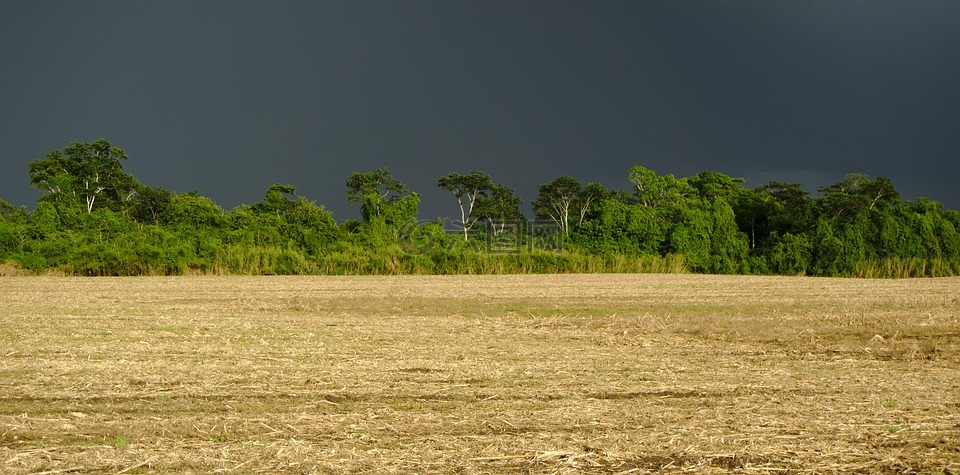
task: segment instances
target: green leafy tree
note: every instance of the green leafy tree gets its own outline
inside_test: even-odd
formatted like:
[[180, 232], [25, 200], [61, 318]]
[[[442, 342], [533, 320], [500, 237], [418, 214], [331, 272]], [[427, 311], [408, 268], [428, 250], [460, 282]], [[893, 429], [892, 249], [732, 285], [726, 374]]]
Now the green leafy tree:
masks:
[[531, 202], [535, 214], [538, 219], [551, 219], [559, 226], [564, 235], [569, 234], [570, 227], [569, 222], [570, 210], [582, 187], [581, 182], [569, 176], [561, 176], [548, 183], [539, 186], [538, 198]]
[[902, 197], [893, 184], [887, 177], [878, 177], [874, 179], [867, 179], [862, 183], [859, 191], [869, 201], [868, 210], [885, 209], [899, 206], [902, 202]]
[[406, 186], [399, 180], [393, 177], [392, 173], [386, 168], [381, 167], [373, 171], [354, 172], [345, 183], [348, 189], [347, 197], [349, 202], [361, 205], [361, 216], [364, 222], [368, 222], [374, 217], [380, 217], [390, 205], [402, 198], [402, 194], [406, 192]]
[[23, 209], [19, 209], [0, 198], [0, 264], [11, 254], [15, 251], [22, 251], [24, 245], [27, 239], [27, 235], [26, 222], [28, 215]]
[[519, 220], [523, 219], [523, 215], [519, 208], [522, 200], [516, 196], [514, 190], [500, 184], [494, 184], [488, 196], [479, 196], [472, 213], [479, 219], [483, 219], [489, 222], [495, 234], [502, 233], [506, 226], [506, 223], [512, 220]]
[[404, 184], [392, 176], [389, 170], [384, 167], [373, 171], [358, 172], [351, 175], [346, 184], [348, 188], [348, 200], [361, 206], [361, 222], [359, 226], [345, 224], [346, 235], [354, 237], [366, 252], [373, 252], [379, 256], [376, 260], [378, 264], [369, 263], [373, 268], [383, 271], [384, 260], [393, 252], [401, 252], [399, 245], [400, 241], [411, 234], [412, 227], [418, 227], [417, 218], [420, 197], [418, 193], [408, 191]]
[[296, 188], [292, 185], [278, 183], [270, 186], [266, 192], [263, 201], [254, 206], [255, 210], [260, 213], [276, 215], [278, 218], [284, 215], [295, 206], [296, 202], [295, 198], [296, 194]]
[[918, 198], [915, 202], [908, 202], [903, 208], [909, 209], [918, 207], [931, 216], [933, 230], [939, 242], [940, 252], [941, 257], [947, 259], [955, 259], [960, 258], [960, 212], [955, 210], [945, 209], [942, 204], [934, 201], [922, 198]]
[[712, 221], [710, 240], [711, 265], [710, 272], [726, 274], [732, 274], [745, 271], [743, 267], [748, 254], [748, 244], [746, 236], [740, 231], [735, 219], [735, 214], [731, 206], [723, 199], [715, 199], [710, 205], [710, 210]]
[[678, 208], [693, 195], [694, 191], [689, 184], [687, 179], [677, 179], [671, 174], [659, 176], [654, 171], [638, 165], [631, 168], [629, 172], [629, 180], [633, 184], [635, 196], [639, 203], [651, 207], [671, 207]]
[[30, 162], [29, 167], [30, 184], [46, 193], [49, 198], [59, 202], [69, 202], [76, 200], [84, 203], [87, 213], [92, 213], [96, 204], [100, 202], [109, 207], [116, 207], [134, 196], [139, 186], [134, 177], [123, 170], [122, 163], [127, 157], [124, 151], [111, 145], [107, 140], [101, 138], [91, 143], [74, 142], [62, 151], [51, 151], [44, 160]]
[[593, 253], [604, 254], [649, 255], [658, 255], [665, 239], [665, 229], [662, 221], [656, 217], [656, 211], [652, 208], [641, 204], [627, 203], [610, 197], [597, 203], [595, 217], [584, 222], [577, 230], [573, 240], [581, 247]]
[[172, 211], [172, 205], [175, 194], [172, 192], [159, 187], [154, 187], [142, 186], [132, 200], [128, 211], [132, 219], [144, 224], [163, 225], [168, 223], [170, 219]]
[[905, 215], [902, 211], [898, 213], [888, 212], [882, 213], [874, 217], [873, 222], [876, 229], [875, 240], [874, 245], [878, 254], [882, 256], [898, 256], [902, 257], [908, 254], [906, 250], [909, 240], [907, 235], [904, 231], [908, 229], [903, 222]]
[[223, 251], [225, 243], [225, 237], [229, 231], [229, 219], [223, 209], [209, 198], [201, 195], [195, 191], [174, 195], [171, 205], [171, 214], [168, 228], [177, 238], [179, 250], [183, 253], [180, 258], [184, 268], [192, 268], [204, 270], [210, 269], [219, 253]]
[[573, 228], [582, 224], [588, 212], [595, 204], [609, 196], [609, 191], [601, 185], [596, 183], [591, 183], [584, 187], [580, 181], [568, 176], [561, 176], [551, 182], [540, 186], [538, 198], [531, 203], [537, 219], [551, 219], [559, 226], [564, 235], [568, 235]]
[[331, 212], [322, 206], [301, 196], [291, 202], [284, 217], [285, 221], [282, 234], [287, 237], [297, 246], [305, 251], [308, 255], [315, 256], [319, 255], [321, 251], [335, 242], [339, 237], [339, 230]]
[[419, 210], [420, 196], [418, 193], [412, 192], [394, 201], [384, 214], [384, 224], [393, 229], [395, 238], [398, 229], [411, 223], [416, 223]]
[[841, 238], [843, 242], [843, 267], [845, 275], [849, 275], [855, 270], [857, 266], [867, 262], [869, 260], [876, 257], [873, 249], [869, 245], [873, 232], [873, 227], [870, 221], [864, 215], [859, 215], [852, 220], [842, 225], [841, 229], [842, 231]]
[[478, 218], [472, 213], [479, 198], [488, 196], [494, 186], [492, 179], [485, 173], [478, 171], [472, 171], [467, 174], [451, 173], [438, 179], [438, 187], [444, 190], [452, 192], [457, 199], [461, 214], [461, 223], [464, 235], [464, 241], [468, 240], [468, 232], [476, 222]]
[[775, 245], [775, 241], [786, 234], [799, 235], [809, 233], [815, 218], [816, 206], [814, 200], [797, 184], [790, 184], [778, 182], [772, 182], [745, 191], [734, 206], [737, 223], [741, 230], [748, 235], [751, 249], [767, 252]]
[[269, 187], [265, 194], [263, 201], [251, 207], [259, 219], [247, 219], [248, 228], [256, 231], [257, 242], [269, 243], [275, 245], [291, 245], [301, 250], [310, 256], [317, 256], [324, 248], [337, 239], [339, 231], [331, 212], [302, 196], [296, 196], [296, 187], [286, 184], [274, 184]]
[[843, 241], [837, 235], [830, 218], [822, 217], [817, 220], [815, 228], [812, 235], [814, 253], [813, 258], [813, 268], [816, 275], [825, 276], [840, 275], [843, 269]]
[[201, 195], [195, 191], [177, 194], [172, 198], [170, 224], [184, 230], [198, 232], [218, 230], [225, 228], [227, 223], [224, 210], [209, 198]]
[[858, 266], [867, 262], [871, 257], [871, 249], [868, 244], [871, 240], [872, 226], [864, 215], [855, 215], [852, 219], [842, 222], [837, 222], [826, 216], [822, 216], [818, 220], [813, 234], [814, 264], [814, 270], [817, 275], [826, 276], [851, 276]]
[[31, 237], [38, 241], [51, 240], [56, 238], [59, 234], [65, 230], [60, 214], [53, 203], [45, 201], [41, 201], [31, 215], [29, 220]]
[[577, 227], [581, 226], [587, 218], [591, 211], [596, 211], [599, 204], [613, 195], [603, 184], [592, 182], [586, 185], [577, 195], [575, 202], [574, 200], [573, 208], [576, 213], [577, 221]]
[[911, 236], [910, 241], [914, 243], [912, 247], [912, 257], [918, 257], [930, 260], [934, 259], [954, 257], [960, 244], [960, 238], [955, 227], [945, 216], [945, 211], [940, 203], [924, 198], [909, 202], [897, 209], [902, 223], [899, 234], [901, 237], [905, 234]]
[[815, 212], [816, 204], [807, 191], [803, 190], [799, 184], [791, 184], [774, 181], [756, 188], [757, 193], [767, 206], [768, 219], [772, 232], [796, 234], [810, 230], [816, 218]]
[[7, 219], [18, 214], [18, 209], [5, 200], [0, 197], [0, 219]]
[[711, 252], [711, 240], [713, 221], [710, 211], [701, 206], [694, 206], [683, 209], [681, 219], [672, 225], [667, 238], [668, 248], [671, 253], [682, 255], [692, 271], [697, 272], [711, 272], [712, 267]]
[[821, 196], [816, 202], [832, 220], [836, 220], [844, 217], [867, 213], [875, 209], [900, 205], [901, 197], [889, 179], [882, 177], [871, 179], [865, 174], [848, 174], [843, 181], [829, 186], [820, 188]]
[[296, 205], [296, 189], [293, 185], [281, 184], [273, 184], [266, 191], [262, 201], [250, 206], [241, 206], [231, 211], [227, 216], [231, 230], [229, 238], [231, 242], [242, 242], [249, 246], [264, 247], [281, 247], [287, 244], [289, 237], [285, 237], [285, 232], [289, 227], [287, 220], [287, 215]]
[[229, 229], [227, 241], [232, 244], [236, 244], [246, 248], [267, 247], [271, 246], [278, 247], [284, 243], [281, 234], [281, 218], [274, 214], [268, 213], [262, 213], [255, 210], [254, 206], [239, 206], [225, 215]]
[[695, 190], [701, 198], [710, 201], [721, 199], [732, 205], [737, 203], [746, 192], [742, 185], [745, 179], [730, 177], [722, 173], [713, 171], [703, 171], [697, 175], [687, 179], [688, 184]]
[[764, 198], [761, 192], [756, 189], [745, 192], [741, 197], [734, 210], [737, 224], [741, 230], [749, 236], [749, 245], [751, 250], [758, 248], [758, 243], [763, 241], [770, 233], [769, 229], [771, 206]]
[[782, 275], [796, 275], [805, 274], [810, 270], [813, 247], [808, 235], [795, 235], [788, 233], [781, 236], [775, 233], [771, 240], [771, 250], [769, 254], [770, 266], [772, 271]]

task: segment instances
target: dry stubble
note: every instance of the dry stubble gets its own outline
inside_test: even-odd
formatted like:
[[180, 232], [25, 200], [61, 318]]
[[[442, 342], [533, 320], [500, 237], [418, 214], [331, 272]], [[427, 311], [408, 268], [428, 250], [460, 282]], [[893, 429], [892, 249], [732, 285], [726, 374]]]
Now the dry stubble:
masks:
[[361, 277], [0, 278], [0, 471], [12, 473], [110, 472], [351, 473], [641, 473], [661, 471], [796, 473], [865, 472], [959, 473], [960, 461], [960, 279], [882, 280], [652, 275], [565, 275], [553, 276]]

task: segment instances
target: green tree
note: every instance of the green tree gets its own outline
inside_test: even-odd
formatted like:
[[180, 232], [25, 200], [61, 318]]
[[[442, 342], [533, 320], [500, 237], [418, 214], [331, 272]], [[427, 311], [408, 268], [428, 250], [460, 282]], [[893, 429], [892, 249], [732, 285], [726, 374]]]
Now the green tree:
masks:
[[876, 257], [874, 250], [869, 244], [873, 233], [873, 227], [869, 220], [863, 215], [858, 215], [852, 220], [843, 224], [841, 237], [843, 244], [843, 271], [845, 275], [849, 275], [860, 265], [867, 262], [871, 259]]
[[339, 230], [331, 212], [322, 206], [301, 196], [287, 206], [284, 218], [284, 226], [280, 232], [310, 256], [317, 256], [326, 248], [336, 241], [339, 237]]
[[832, 220], [836, 220], [845, 217], [866, 213], [881, 208], [899, 205], [901, 201], [901, 197], [889, 179], [882, 177], [871, 179], [867, 174], [848, 174], [843, 181], [829, 186], [820, 188], [821, 196], [816, 202]]
[[274, 214], [257, 212], [253, 206], [239, 206], [225, 215], [229, 229], [227, 239], [229, 243], [248, 248], [280, 246], [284, 243], [281, 234], [281, 218]]
[[896, 209], [905, 217], [901, 220], [905, 222], [901, 233], [908, 233], [914, 236], [913, 240], [916, 244], [915, 249], [915, 255], [929, 260], [935, 259], [956, 257], [960, 244], [960, 238], [954, 225], [947, 217], [948, 213], [941, 204], [935, 201], [923, 198], [919, 198]]
[[172, 211], [172, 205], [175, 194], [172, 192], [159, 187], [142, 186], [132, 200], [128, 211], [132, 219], [144, 224], [164, 225], [168, 223], [170, 219]]
[[712, 267], [711, 250], [711, 240], [713, 221], [710, 211], [702, 206], [693, 206], [682, 209], [681, 219], [671, 226], [667, 240], [668, 248], [671, 253], [682, 255], [692, 271], [697, 272], [711, 272]]
[[654, 207], [682, 207], [683, 203], [692, 196], [694, 192], [687, 179], [677, 179], [671, 174], [660, 176], [650, 169], [638, 165], [630, 168], [628, 177], [634, 188], [636, 199], [645, 206]]
[[[591, 183], [584, 187], [580, 181], [568, 176], [561, 176], [551, 182], [540, 186], [538, 198], [531, 203], [537, 219], [551, 219], [559, 226], [564, 235], [568, 235], [572, 229], [582, 224], [588, 212], [595, 204], [609, 196], [609, 191], [601, 185], [596, 183]], [[571, 224], [571, 215], [574, 220]]]
[[10, 255], [16, 251], [22, 251], [24, 245], [27, 239], [27, 233], [26, 222], [28, 215], [25, 210], [16, 208], [0, 197], [0, 264]]
[[210, 199], [194, 191], [181, 194], [177, 194], [172, 198], [170, 224], [189, 232], [191, 231], [199, 233], [205, 230], [217, 230], [225, 228], [227, 223], [223, 209]]
[[786, 234], [797, 235], [807, 234], [811, 230], [815, 217], [816, 206], [814, 200], [809, 197], [809, 193], [803, 190], [799, 184], [790, 184], [779, 182], [771, 182], [740, 194], [739, 202], [733, 205], [738, 226], [749, 237], [750, 249], [768, 252], [776, 245], [776, 241]]
[[373, 171], [354, 172], [345, 183], [348, 189], [347, 197], [349, 202], [361, 205], [361, 219], [366, 222], [375, 217], [381, 216], [391, 204], [402, 198], [402, 194], [406, 192], [406, 186], [399, 180], [393, 177], [392, 173], [386, 168], [381, 167]]
[[757, 189], [746, 191], [737, 203], [734, 209], [736, 221], [739, 227], [749, 238], [749, 246], [751, 250], [757, 249], [759, 243], [764, 241], [770, 233], [770, 219], [771, 207], [769, 202], [764, 200], [764, 195]]
[[295, 186], [284, 184], [273, 184], [266, 191], [262, 201], [250, 206], [241, 206], [231, 211], [228, 216], [231, 229], [231, 242], [242, 242], [249, 246], [270, 247], [283, 247], [290, 241], [289, 232], [291, 227], [288, 223], [288, 215], [297, 204], [296, 191]]
[[774, 181], [756, 188], [757, 193], [766, 204], [769, 224], [771, 232], [788, 233], [796, 234], [810, 230], [816, 218], [815, 212], [816, 204], [807, 191], [803, 190], [799, 184], [791, 184]]
[[91, 143], [74, 142], [62, 151], [51, 151], [44, 160], [30, 162], [29, 167], [30, 184], [46, 193], [49, 198], [59, 202], [69, 202], [75, 199], [85, 204], [87, 214], [92, 213], [95, 205], [98, 201], [109, 207], [115, 207], [132, 198], [140, 186], [135, 178], [123, 170], [121, 162], [128, 159], [124, 151], [111, 145], [107, 140], [101, 138]]
[[788, 233], [781, 235], [774, 233], [771, 238], [769, 258], [771, 270], [782, 275], [797, 275], [807, 273], [810, 269], [813, 246], [807, 235], [795, 235]]
[[472, 171], [467, 174], [451, 173], [438, 179], [438, 187], [444, 190], [452, 192], [457, 199], [461, 214], [461, 223], [464, 235], [464, 241], [468, 240], [468, 232], [476, 222], [478, 218], [472, 213], [479, 198], [488, 196], [494, 186], [492, 179], [485, 173], [478, 171]]
[[256, 238], [258, 242], [276, 245], [294, 246], [310, 256], [318, 256], [321, 250], [337, 239], [339, 230], [331, 213], [323, 207], [301, 196], [296, 196], [296, 187], [286, 184], [274, 184], [269, 187], [265, 194], [263, 201], [252, 206], [252, 210], [259, 219], [251, 217], [246, 218], [247, 227], [256, 231]]
[[291, 209], [295, 206], [296, 188], [292, 185], [278, 183], [270, 186], [266, 192], [263, 200], [254, 207], [257, 212], [275, 215], [279, 217], [286, 214]]
[[743, 267], [748, 254], [748, 244], [746, 236], [738, 228], [732, 207], [722, 198], [717, 198], [710, 205], [710, 211], [712, 219], [712, 226], [710, 238], [711, 265], [710, 272], [726, 274], [732, 274], [748, 270]]
[[588, 214], [598, 209], [598, 205], [605, 200], [611, 197], [612, 193], [603, 185], [599, 183], [591, 182], [586, 185], [577, 195], [576, 199], [573, 204], [573, 208], [576, 213], [577, 219], [577, 227], [581, 226], [587, 218]]
[[396, 237], [396, 233], [399, 228], [410, 225], [410, 223], [416, 223], [419, 210], [420, 196], [418, 193], [412, 192], [392, 202], [391, 206], [386, 210], [383, 216], [383, 220], [385, 225], [393, 229], [394, 237]]
[[0, 219], [9, 218], [18, 214], [18, 209], [5, 200], [0, 197]]
[[813, 244], [814, 254], [813, 259], [815, 274], [823, 276], [850, 276], [858, 266], [867, 262], [872, 256], [872, 249], [868, 244], [871, 240], [872, 226], [865, 216], [858, 214], [843, 222], [838, 222], [827, 216], [822, 216], [818, 219], [813, 235]]
[[564, 235], [569, 234], [569, 217], [571, 207], [582, 187], [581, 182], [569, 176], [561, 176], [549, 183], [543, 184], [539, 187], [538, 198], [531, 202], [535, 214], [538, 219], [551, 219], [559, 226]]
[[501, 233], [505, 229], [507, 221], [516, 220], [523, 220], [523, 215], [518, 207], [523, 201], [516, 196], [514, 190], [500, 184], [494, 184], [488, 196], [480, 196], [477, 201], [472, 213], [479, 219], [483, 219], [489, 222], [495, 234]]
[[703, 171], [697, 175], [687, 179], [688, 184], [695, 190], [701, 198], [711, 202], [717, 199], [722, 199], [733, 205], [737, 203], [747, 190], [743, 188], [742, 184], [745, 179], [730, 177], [722, 173], [713, 171]]
[[595, 218], [587, 220], [577, 229], [573, 240], [581, 247], [591, 252], [603, 254], [648, 255], [659, 255], [665, 238], [665, 229], [661, 220], [657, 218], [656, 211], [652, 208], [641, 204], [627, 203], [611, 197], [600, 201], [597, 205]]
[[836, 236], [836, 232], [829, 218], [822, 217], [817, 220], [813, 234], [813, 269], [816, 275], [823, 276], [829, 276], [840, 275], [843, 270], [843, 243], [841, 239]]

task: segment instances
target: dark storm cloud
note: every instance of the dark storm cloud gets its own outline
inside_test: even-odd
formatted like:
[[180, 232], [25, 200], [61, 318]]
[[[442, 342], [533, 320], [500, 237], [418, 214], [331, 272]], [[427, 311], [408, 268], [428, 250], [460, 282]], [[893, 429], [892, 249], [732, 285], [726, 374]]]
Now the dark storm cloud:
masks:
[[478, 168], [519, 191], [526, 201], [535, 198], [537, 186], [563, 174], [627, 189], [626, 171], [634, 163], [683, 177], [708, 169], [746, 178], [750, 186], [773, 180], [798, 182], [811, 192], [854, 171], [891, 178], [907, 199], [925, 195], [958, 209], [960, 193], [953, 185], [960, 148], [960, 28], [960, 3], [946, 2], [849, 1], [489, 2], [248, 2], [20, 2], [5, 6], [0, 25], [0, 126], [6, 139], [0, 170], [0, 197], [17, 204], [31, 204], [37, 195], [27, 186], [26, 163], [71, 142], [106, 137], [131, 155], [127, 168], [145, 183], [181, 191], [196, 189], [226, 207], [259, 201], [270, 183], [293, 183], [301, 193], [334, 210], [339, 220], [356, 215], [346, 204], [343, 182], [353, 172], [385, 165], [423, 197], [422, 217], [453, 214], [453, 199], [435, 189], [438, 176]]

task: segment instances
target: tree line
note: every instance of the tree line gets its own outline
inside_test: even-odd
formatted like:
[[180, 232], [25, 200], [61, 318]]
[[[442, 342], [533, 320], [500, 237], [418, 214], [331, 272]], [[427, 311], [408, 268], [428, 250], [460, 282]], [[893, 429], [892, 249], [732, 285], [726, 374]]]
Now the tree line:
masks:
[[30, 184], [43, 192], [34, 209], [16, 208], [0, 198], [0, 263], [29, 273], [57, 272], [73, 275], [274, 274], [408, 274], [586, 272], [676, 272], [878, 277], [946, 276], [960, 275], [960, 213], [929, 199], [904, 200], [889, 179], [852, 173], [813, 197], [798, 184], [774, 182], [750, 189], [741, 180], [713, 170], [682, 178], [659, 174], [638, 164], [625, 172], [630, 188], [624, 192], [564, 175], [540, 186], [537, 197], [530, 202], [534, 216], [524, 217], [515, 191], [479, 170], [440, 176], [436, 186], [451, 193], [456, 219], [418, 221], [419, 196], [384, 168], [354, 173], [345, 180], [346, 199], [360, 208], [360, 219], [338, 223], [326, 208], [300, 195], [291, 184], [269, 185], [260, 202], [227, 210], [195, 191], [181, 193], [144, 185], [122, 168], [127, 154], [102, 138], [90, 143], [75, 142], [27, 165]]

